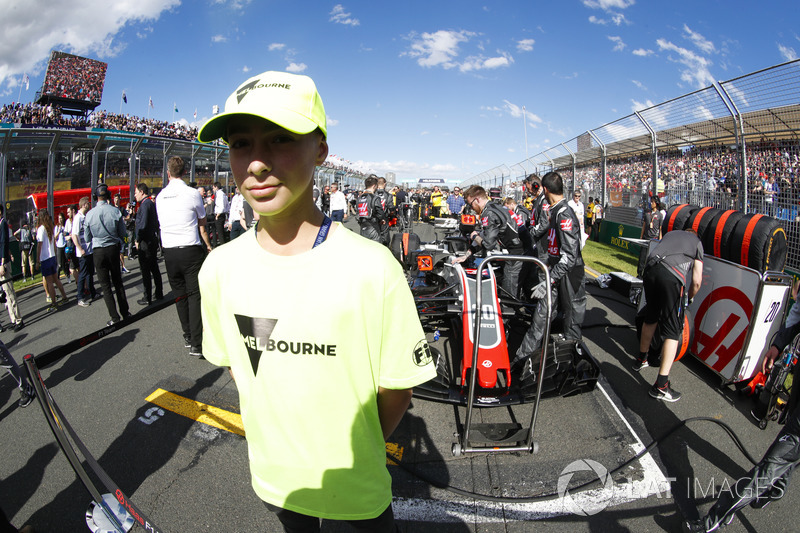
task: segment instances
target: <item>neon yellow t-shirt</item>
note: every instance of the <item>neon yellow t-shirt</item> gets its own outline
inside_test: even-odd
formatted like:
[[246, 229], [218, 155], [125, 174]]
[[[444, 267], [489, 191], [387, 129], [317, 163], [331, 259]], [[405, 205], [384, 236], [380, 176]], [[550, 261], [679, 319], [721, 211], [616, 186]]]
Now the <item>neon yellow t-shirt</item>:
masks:
[[376, 518], [391, 502], [391, 479], [385, 465], [385, 446], [377, 412], [377, 388], [407, 389], [434, 378], [435, 370], [411, 294], [399, 264], [386, 247], [368, 240], [338, 224], [325, 242], [310, 251], [294, 256], [276, 256], [261, 249], [252, 230], [210, 253], [198, 275], [202, 294], [203, 352], [207, 361], [232, 368], [240, 397], [240, 407], [248, 443], [253, 488], [259, 497], [272, 504], [308, 515], [341, 520]]

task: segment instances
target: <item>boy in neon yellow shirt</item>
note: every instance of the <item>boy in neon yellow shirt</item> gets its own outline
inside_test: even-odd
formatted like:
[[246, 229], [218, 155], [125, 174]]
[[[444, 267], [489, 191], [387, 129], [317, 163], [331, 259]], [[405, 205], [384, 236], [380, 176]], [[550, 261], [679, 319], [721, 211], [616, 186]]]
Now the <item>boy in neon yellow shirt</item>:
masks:
[[[206, 123], [197, 136], [202, 143], [221, 138], [229, 145], [231, 169], [240, 192], [260, 217], [256, 230], [212, 251], [200, 271], [204, 331], [203, 354], [213, 364], [230, 367], [239, 390], [242, 418], [247, 436], [253, 488], [289, 531], [319, 531], [319, 518], [342, 520], [371, 531], [395, 531], [391, 505], [391, 479], [385, 465], [385, 440], [398, 425], [411, 400], [411, 388], [434, 377], [435, 370], [411, 294], [399, 264], [385, 247], [354, 234], [339, 223], [333, 223], [314, 205], [312, 189], [315, 166], [323, 164], [328, 152], [325, 110], [313, 81], [305, 76], [267, 71], [244, 82], [226, 101], [225, 112]], [[322, 276], [340, 280], [356, 270], [366, 273], [358, 284], [328, 284], [321, 291], [318, 283]]]

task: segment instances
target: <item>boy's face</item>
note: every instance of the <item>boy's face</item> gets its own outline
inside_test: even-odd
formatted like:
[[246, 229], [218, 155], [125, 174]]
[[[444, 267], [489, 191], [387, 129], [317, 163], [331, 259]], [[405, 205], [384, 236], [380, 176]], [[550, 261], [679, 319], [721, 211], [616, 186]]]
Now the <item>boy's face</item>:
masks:
[[328, 153], [327, 141], [317, 131], [303, 135], [294, 133], [266, 120], [251, 115], [239, 115], [231, 118], [228, 124], [229, 159], [235, 182], [244, 197], [257, 213], [267, 216], [293, 212], [297, 207], [306, 208], [310, 206], [297, 203], [298, 199], [307, 197], [309, 205], [313, 206], [311, 188], [315, 167], [324, 163]]

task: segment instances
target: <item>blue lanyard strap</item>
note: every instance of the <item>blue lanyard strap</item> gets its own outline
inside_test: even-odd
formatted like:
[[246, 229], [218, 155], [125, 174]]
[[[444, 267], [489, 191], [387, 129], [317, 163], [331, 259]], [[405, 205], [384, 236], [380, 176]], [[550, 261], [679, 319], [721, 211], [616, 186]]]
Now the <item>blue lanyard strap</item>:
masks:
[[332, 223], [331, 219], [326, 215], [325, 215], [312, 249], [316, 247], [326, 240], [329, 231]]
[[[325, 215], [317, 236], [313, 245], [312, 248], [315, 248], [326, 240], [329, 231], [332, 223], [332, 220], [326, 215]], [[255, 234], [258, 230], [258, 226], [257, 224], [253, 226]]]

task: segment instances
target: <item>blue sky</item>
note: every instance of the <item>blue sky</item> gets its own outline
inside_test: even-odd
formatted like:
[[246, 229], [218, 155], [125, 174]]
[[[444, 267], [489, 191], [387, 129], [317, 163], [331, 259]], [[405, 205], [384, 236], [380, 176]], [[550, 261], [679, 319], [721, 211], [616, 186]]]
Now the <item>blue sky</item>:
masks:
[[[47, 0], [4, 0], [0, 54], [0, 102], [30, 101], [41, 84], [51, 48], [106, 61], [109, 65], [101, 109], [163, 119], [178, 120], [201, 125], [242, 80], [266, 70], [286, 70], [314, 77], [327, 109], [331, 153], [378, 174], [394, 171], [399, 182], [439, 176], [455, 183], [502, 164], [510, 166], [586, 131], [646, 107], [709, 85], [797, 58], [800, 51], [800, 8], [795, 0], [759, 2], [700, 0], [591, 0], [474, 2], [469, 0], [445, 1], [363, 2], [212, 0], [86, 0], [66, 3]], [[30, 76], [30, 90], [20, 85], [24, 72]], [[129, 103], [120, 105], [123, 89]]]

